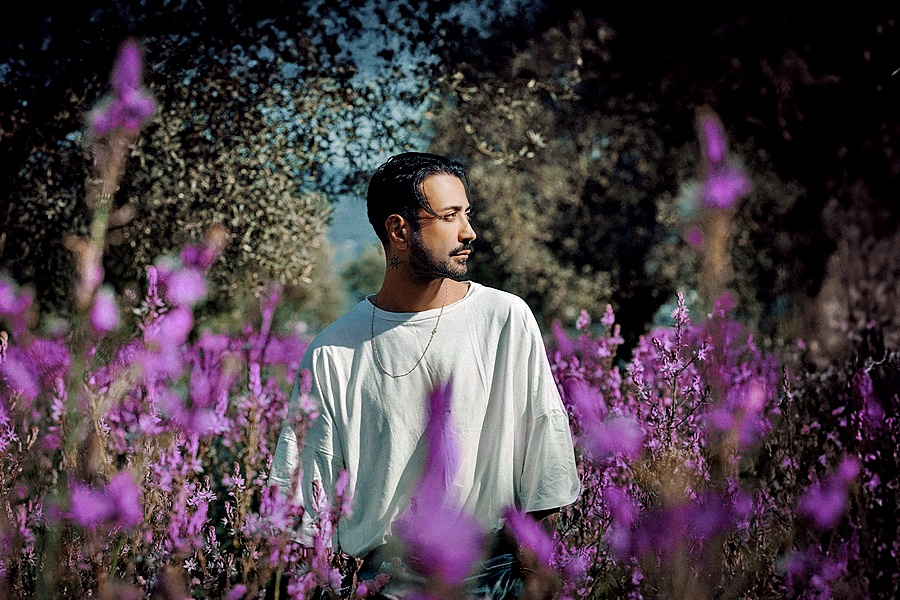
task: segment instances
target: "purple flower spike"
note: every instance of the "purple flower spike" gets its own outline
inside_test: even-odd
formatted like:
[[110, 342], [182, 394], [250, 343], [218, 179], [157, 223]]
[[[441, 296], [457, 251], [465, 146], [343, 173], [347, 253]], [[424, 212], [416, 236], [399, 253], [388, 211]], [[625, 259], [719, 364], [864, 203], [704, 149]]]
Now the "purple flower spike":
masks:
[[706, 204], [711, 207], [725, 209], [731, 209], [739, 200], [750, 192], [750, 182], [739, 168], [731, 166], [711, 171], [708, 175], [705, 183], [703, 197]]
[[201, 300], [206, 296], [207, 290], [205, 280], [202, 273], [198, 270], [193, 268], [185, 268], [174, 272], [166, 279], [166, 294], [171, 303], [175, 305], [185, 305], [192, 306]]
[[580, 331], [584, 331], [590, 326], [591, 320], [589, 313], [585, 310], [582, 309], [579, 317], [576, 322], [576, 328]]
[[436, 498], [445, 496], [456, 474], [458, 465], [458, 453], [449, 430], [449, 419], [452, 395], [452, 387], [449, 383], [437, 387], [429, 396], [429, 418], [425, 431], [425, 436], [428, 446], [424, 471], [420, 487], [420, 494], [425, 494]]
[[119, 311], [114, 294], [111, 289], [105, 287], [99, 290], [95, 298], [94, 305], [90, 314], [90, 319], [91, 325], [95, 333], [102, 336], [112, 331], [118, 326], [120, 318]]
[[141, 50], [136, 41], [130, 39], [124, 43], [119, 52], [113, 70], [111, 80], [114, 94], [103, 99], [90, 115], [91, 127], [96, 135], [105, 136], [120, 128], [135, 135], [156, 111], [156, 103], [142, 85], [142, 61]]
[[11, 282], [9, 282], [4, 278], [0, 276], [0, 315], [10, 314], [15, 309], [16, 301], [16, 292]]
[[549, 567], [553, 556], [554, 542], [540, 524], [527, 515], [512, 507], [507, 507], [503, 512], [503, 516], [506, 521], [506, 526], [521, 547], [530, 551], [536, 556], [540, 564], [544, 567]]
[[111, 479], [106, 489], [106, 493], [115, 508], [115, 518], [114, 522], [116, 526], [129, 528], [140, 525], [143, 519], [143, 510], [140, 495], [140, 489], [135, 483], [130, 474], [126, 472], [120, 472]]
[[706, 158], [711, 165], [718, 165], [725, 159], [727, 150], [726, 138], [723, 126], [717, 117], [713, 113], [708, 113], [700, 118], [701, 137], [703, 142], [703, 147]]
[[123, 44], [118, 53], [112, 74], [112, 82], [113, 88], [117, 95], [121, 96], [139, 87], [142, 82], [142, 73], [143, 69], [141, 51], [138, 45], [134, 39], [128, 39]]
[[590, 454], [596, 459], [600, 460], [612, 457], [619, 454], [630, 459], [636, 459], [640, 454], [643, 443], [643, 433], [636, 419], [629, 416], [611, 416], [601, 423], [595, 424], [589, 431], [588, 437]]
[[860, 468], [859, 462], [852, 458], [845, 458], [834, 474], [826, 480], [815, 484], [801, 497], [799, 506], [801, 511], [812, 519], [815, 524], [821, 529], [828, 529], [836, 525], [846, 510], [848, 501], [848, 489], [850, 484], [858, 476]]
[[127, 472], [121, 472], [115, 476], [103, 490], [93, 490], [80, 485], [74, 485], [71, 494], [71, 518], [84, 528], [93, 530], [102, 525], [129, 528], [139, 525], [143, 519], [143, 511], [140, 498], [140, 490]]
[[452, 587], [461, 584], [480, 555], [484, 534], [477, 520], [458, 507], [458, 499], [448, 493], [457, 469], [457, 452], [448, 427], [452, 394], [450, 385], [438, 386], [428, 399], [430, 412], [424, 435], [427, 447], [423, 476], [413, 495], [409, 507], [396, 524], [396, 532], [405, 544], [409, 564], [423, 576], [436, 579]]

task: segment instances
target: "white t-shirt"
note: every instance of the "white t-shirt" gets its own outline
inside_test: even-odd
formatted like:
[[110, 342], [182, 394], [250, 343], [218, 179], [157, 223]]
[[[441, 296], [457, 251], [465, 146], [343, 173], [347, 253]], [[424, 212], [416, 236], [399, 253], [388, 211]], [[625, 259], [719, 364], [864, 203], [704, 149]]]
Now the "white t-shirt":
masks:
[[[491, 532], [502, 527], [501, 510], [508, 505], [529, 512], [563, 507], [575, 501], [580, 491], [568, 418], [553, 379], [538, 326], [528, 306], [519, 297], [472, 282], [464, 298], [445, 307], [436, 334], [421, 363], [406, 377], [390, 378], [375, 363], [371, 334], [373, 309], [379, 357], [386, 370], [396, 374], [407, 372], [422, 354], [441, 309], [410, 313], [385, 312], [366, 299], [314, 338], [300, 365], [311, 372], [311, 395], [319, 404], [320, 416], [308, 431], [301, 454], [290, 419], [280, 435], [269, 480], [288, 492], [299, 459], [303, 470], [302, 500], [309, 513], [312, 506], [311, 480], [318, 479], [327, 493], [332, 493], [340, 468], [348, 471], [352, 514], [341, 521], [335, 538], [346, 553], [359, 558], [391, 537], [393, 520], [404, 510], [421, 473], [425, 450], [423, 436], [427, 415], [427, 394], [442, 382], [452, 382], [451, 427], [459, 452], [459, 468], [452, 488], [461, 506]], [[291, 410], [298, 410], [296, 385]]]

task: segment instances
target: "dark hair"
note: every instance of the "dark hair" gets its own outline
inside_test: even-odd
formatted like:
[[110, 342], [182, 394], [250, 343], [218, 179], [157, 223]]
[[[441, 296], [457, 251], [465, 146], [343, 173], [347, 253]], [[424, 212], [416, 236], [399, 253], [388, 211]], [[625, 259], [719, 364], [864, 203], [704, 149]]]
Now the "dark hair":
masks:
[[420, 208], [433, 215], [437, 216], [425, 197], [422, 189], [424, 180], [433, 175], [445, 174], [454, 176], [461, 180], [468, 195], [468, 181], [463, 167], [460, 163], [436, 154], [416, 152], [407, 152], [391, 157], [375, 171], [369, 183], [367, 194], [367, 206], [368, 218], [376, 233], [383, 244], [387, 245], [388, 240], [385, 222], [390, 215], [397, 214], [414, 224], [418, 224], [418, 212]]

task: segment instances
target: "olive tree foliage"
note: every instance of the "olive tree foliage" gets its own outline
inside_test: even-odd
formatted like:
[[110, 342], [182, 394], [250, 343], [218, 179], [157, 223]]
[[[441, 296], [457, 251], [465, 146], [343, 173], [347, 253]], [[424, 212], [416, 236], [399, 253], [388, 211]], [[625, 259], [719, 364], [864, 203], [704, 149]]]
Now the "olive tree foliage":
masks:
[[[704, 251], [688, 243], [690, 229], [703, 225], [704, 209], [698, 195], [702, 173], [700, 148], [694, 127], [697, 111], [706, 106], [720, 112], [730, 135], [730, 152], [743, 166], [752, 184], [750, 194], [733, 209], [728, 250], [731, 267], [725, 287], [736, 294], [744, 317], [773, 333], [790, 294], [800, 291], [789, 270], [793, 240], [788, 217], [806, 192], [761, 144], [769, 139], [747, 135], [747, 120], [728, 111], [728, 96], [764, 83], [732, 65], [740, 62], [728, 55], [689, 61], [675, 46], [667, 46], [654, 72], [631, 51], [641, 44], [634, 31], [623, 41], [608, 20], [569, 10], [528, 39], [512, 40], [509, 53], [489, 59], [476, 56], [441, 80], [446, 101], [433, 108], [434, 149], [465, 159], [470, 168], [479, 242], [472, 264], [475, 277], [526, 297], [547, 322], [558, 318], [571, 325], [582, 308], [597, 316], [611, 302], [631, 343], [651, 322], [666, 322], [675, 290], [698, 291]], [[733, 53], [745, 52], [713, 36], [713, 41]], [[763, 123], [754, 112], [751, 127]], [[694, 61], [703, 67], [690, 70]]]
[[383, 280], [386, 266], [384, 248], [381, 244], [373, 244], [364, 250], [358, 258], [347, 263], [342, 270], [341, 276], [347, 289], [348, 299], [352, 302], [361, 301], [371, 294], [378, 292]]
[[[122, 288], [141, 278], [146, 265], [204, 236], [212, 226], [225, 227], [230, 240], [210, 274], [224, 303], [271, 281], [302, 288], [314, 287], [313, 273], [330, 254], [325, 236], [330, 210], [329, 198], [358, 186], [361, 172], [369, 171], [373, 159], [405, 147], [418, 130], [415, 112], [403, 109], [423, 101], [423, 93], [414, 88], [397, 91], [389, 80], [357, 81], [354, 65], [342, 58], [338, 39], [345, 31], [295, 4], [255, 5], [251, 2], [230, 2], [204, 8], [153, 1], [116, 3], [117, 11], [100, 3], [82, 10], [70, 8], [69, 23], [59, 25], [60, 14], [48, 10], [25, 41], [49, 44], [48, 56], [38, 61], [36, 48], [6, 46], [14, 55], [5, 64], [4, 79], [16, 85], [0, 98], [11, 110], [5, 114], [0, 144], [8, 161], [3, 170], [4, 197], [0, 204], [0, 265], [19, 281], [33, 283], [44, 308], [64, 308], [71, 282], [73, 258], [65, 240], [86, 233], [85, 179], [90, 171], [91, 145], [85, 115], [108, 88], [106, 80], [118, 44], [128, 34], [136, 35], [145, 48], [145, 80], [160, 109], [132, 151], [121, 188], [115, 193], [105, 270], [107, 279]], [[288, 296], [315, 299], [317, 294], [302, 292]]]
[[650, 282], [645, 266], [648, 251], [666, 233], [656, 218], [656, 198], [664, 191], [674, 189], [677, 176], [667, 173], [673, 153], [663, 142], [649, 104], [627, 97], [610, 96], [597, 105], [586, 101], [585, 60], [590, 59], [595, 69], [611, 63], [605, 38], [611, 30], [589, 26], [577, 13], [566, 25], [550, 28], [523, 47], [495, 72], [463, 68], [441, 81], [450, 101], [434, 111], [435, 149], [468, 158], [478, 233], [478, 252], [472, 261], [478, 277], [525, 297], [546, 321], [559, 318], [571, 323], [582, 308], [596, 315], [611, 301], [626, 331], [639, 331], [668, 293], [671, 281]]

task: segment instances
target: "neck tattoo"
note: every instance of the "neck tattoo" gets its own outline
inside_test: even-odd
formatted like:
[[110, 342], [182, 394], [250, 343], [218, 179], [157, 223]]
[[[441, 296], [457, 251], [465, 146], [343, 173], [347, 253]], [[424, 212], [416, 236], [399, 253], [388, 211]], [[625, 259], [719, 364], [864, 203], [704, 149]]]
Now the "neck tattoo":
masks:
[[401, 261], [399, 257], [395, 255], [392, 255], [389, 260], [390, 268], [395, 269], [399, 268]]
[[443, 311], [446, 305], [449, 294], [449, 286], [444, 283], [445, 291], [444, 300], [429, 339], [424, 349], [422, 354], [411, 369], [401, 374], [392, 373], [386, 369], [381, 361], [376, 340], [374, 324], [375, 322], [375, 313], [377, 306], [377, 294], [373, 299], [373, 305], [371, 325], [371, 336], [373, 350], [377, 365], [384, 374], [392, 378], [399, 378], [407, 376], [415, 370], [424, 358], [433, 340], [438, 328]]

